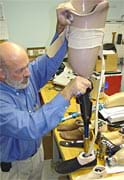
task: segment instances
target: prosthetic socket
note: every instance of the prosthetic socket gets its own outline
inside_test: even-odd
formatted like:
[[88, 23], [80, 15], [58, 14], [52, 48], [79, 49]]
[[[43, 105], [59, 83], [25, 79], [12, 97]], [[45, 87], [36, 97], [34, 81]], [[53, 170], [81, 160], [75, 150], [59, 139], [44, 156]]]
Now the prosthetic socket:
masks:
[[109, 5], [108, 4], [107, 0], [70, 0], [69, 2], [63, 3], [58, 6], [57, 10], [57, 14], [61, 13], [61, 9], [68, 9], [72, 13], [73, 21], [65, 30], [59, 37], [47, 50], [47, 52], [48, 56], [53, 57], [63, 42], [65, 35], [68, 41], [68, 60], [71, 66], [75, 73], [84, 77], [89, 78], [93, 71], [96, 61], [98, 55], [102, 56], [101, 55], [101, 49], [103, 41], [104, 33], [104, 29], [106, 17]]
[[104, 31], [105, 21], [107, 13], [108, 7], [108, 2], [103, 0], [78, 0], [78, 2], [75, 0], [71, 0], [71, 5], [73, 17], [74, 18], [72, 23], [68, 28], [66, 34], [69, 44], [68, 43], [69, 48], [68, 53], [68, 59], [71, 66], [75, 73], [84, 77], [89, 78], [93, 71], [96, 61], [98, 55], [102, 56], [101, 55], [101, 49], [103, 41]]

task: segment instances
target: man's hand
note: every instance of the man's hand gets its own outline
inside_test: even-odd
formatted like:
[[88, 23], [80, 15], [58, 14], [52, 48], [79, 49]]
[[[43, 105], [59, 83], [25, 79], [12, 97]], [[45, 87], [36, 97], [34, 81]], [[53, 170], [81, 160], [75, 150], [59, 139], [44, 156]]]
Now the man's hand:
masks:
[[73, 16], [70, 11], [66, 8], [62, 7], [58, 7], [57, 10], [57, 22], [56, 33], [57, 31], [59, 35], [62, 31], [63, 33], [63, 29], [64, 30], [66, 25], [70, 25], [73, 21]]
[[91, 82], [87, 79], [84, 78], [80, 76], [78, 76], [70, 82], [61, 92], [61, 93], [64, 97], [65, 98], [69, 100], [70, 100], [72, 96], [75, 96], [81, 93], [84, 94], [86, 92], [87, 88], [91, 88]]

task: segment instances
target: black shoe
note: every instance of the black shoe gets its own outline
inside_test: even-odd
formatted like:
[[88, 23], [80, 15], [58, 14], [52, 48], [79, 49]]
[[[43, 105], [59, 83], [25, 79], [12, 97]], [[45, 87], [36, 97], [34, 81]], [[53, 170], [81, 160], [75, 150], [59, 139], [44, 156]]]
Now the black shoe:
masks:
[[97, 160], [95, 159], [90, 162], [86, 164], [82, 165], [78, 162], [77, 157], [69, 160], [66, 160], [62, 162], [57, 163], [55, 167], [56, 172], [63, 174], [67, 174], [79, 169], [84, 168], [89, 168], [95, 166], [97, 164]]
[[84, 143], [84, 141], [80, 140], [76, 140], [78, 141], [60, 141], [60, 145], [66, 147], [83, 147]]

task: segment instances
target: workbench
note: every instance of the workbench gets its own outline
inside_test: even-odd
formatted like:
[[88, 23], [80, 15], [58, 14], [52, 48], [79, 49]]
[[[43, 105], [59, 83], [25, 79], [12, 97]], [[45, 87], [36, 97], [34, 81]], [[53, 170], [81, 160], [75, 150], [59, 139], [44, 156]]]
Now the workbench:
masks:
[[[66, 160], [71, 159], [79, 155], [79, 153], [83, 151], [83, 147], [68, 147], [60, 146], [59, 143], [62, 140], [60, 136], [59, 135], [59, 130], [58, 132], [56, 127], [53, 131], [53, 139], [54, 143], [53, 148], [53, 160], [55, 160], [59, 159], [60, 155], [63, 160]], [[43, 87], [40, 92], [42, 96], [42, 98], [44, 102], [45, 103], [49, 102], [58, 92], [59, 94], [59, 88], [54, 86], [51, 81]], [[92, 169], [88, 168], [90, 169], [81, 169], [69, 174], [69, 176], [70, 180], [76, 180], [77, 177], [81, 175], [85, 175], [84, 176], [88, 173], [91, 172]], [[78, 104], [76, 103], [76, 99], [74, 98], [72, 98], [70, 104], [70, 105], [65, 114], [66, 117], [69, 113], [70, 112], [79, 112], [80, 109]], [[120, 179], [120, 180], [124, 178], [124, 173], [118, 173], [120, 174], [109, 175], [109, 177], [117, 177], [117, 175]], [[76, 118], [74, 119], [70, 119], [64, 122], [65, 123], [73, 123], [73, 120], [74, 122]], [[77, 119], [81, 119], [81, 117], [77, 117]], [[107, 178], [104, 179], [107, 180]]]

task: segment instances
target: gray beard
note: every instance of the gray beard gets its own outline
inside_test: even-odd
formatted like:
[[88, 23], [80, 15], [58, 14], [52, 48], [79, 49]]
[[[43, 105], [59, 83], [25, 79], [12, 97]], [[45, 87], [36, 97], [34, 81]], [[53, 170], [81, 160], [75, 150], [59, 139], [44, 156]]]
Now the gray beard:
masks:
[[5, 80], [5, 83], [9, 85], [10, 86], [14, 87], [16, 89], [24, 89], [28, 86], [29, 82], [29, 78], [27, 81], [28, 82], [23, 83], [20, 81], [12, 80], [7, 77]]

